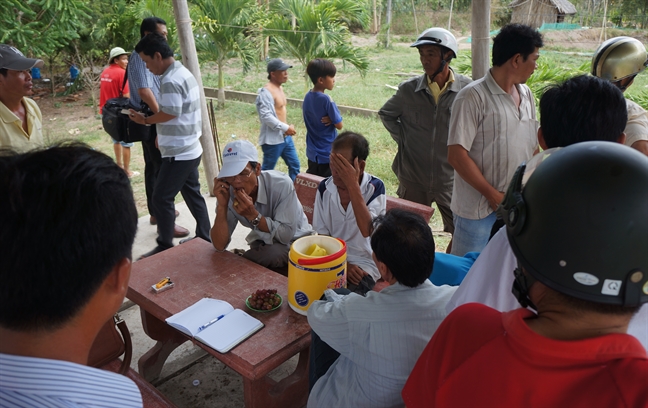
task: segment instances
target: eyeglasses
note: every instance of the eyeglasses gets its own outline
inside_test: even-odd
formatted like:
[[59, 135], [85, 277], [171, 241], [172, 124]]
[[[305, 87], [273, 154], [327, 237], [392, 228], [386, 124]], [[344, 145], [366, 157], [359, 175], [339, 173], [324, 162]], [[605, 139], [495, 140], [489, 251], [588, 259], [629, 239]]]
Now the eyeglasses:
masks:
[[239, 174], [235, 176], [225, 177], [222, 179], [230, 184], [238, 178], [238, 179], [247, 178], [254, 172], [249, 170], [245, 169]]

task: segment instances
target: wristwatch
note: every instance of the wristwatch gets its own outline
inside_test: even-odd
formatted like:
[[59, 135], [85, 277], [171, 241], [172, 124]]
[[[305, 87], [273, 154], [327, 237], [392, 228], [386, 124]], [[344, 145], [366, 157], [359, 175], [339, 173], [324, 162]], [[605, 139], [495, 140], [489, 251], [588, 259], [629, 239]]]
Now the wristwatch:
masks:
[[256, 229], [258, 226], [261, 220], [262, 216], [260, 211], [254, 219], [250, 220], [250, 224]]

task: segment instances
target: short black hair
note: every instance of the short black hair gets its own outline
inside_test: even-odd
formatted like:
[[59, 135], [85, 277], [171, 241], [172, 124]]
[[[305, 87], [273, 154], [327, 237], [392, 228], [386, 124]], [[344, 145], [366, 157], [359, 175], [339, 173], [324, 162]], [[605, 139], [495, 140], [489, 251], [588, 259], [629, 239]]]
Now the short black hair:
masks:
[[3, 75], [1, 76], [6, 77], [8, 74], [8, 69], [4, 68], [3, 68], [1, 69], [0, 70], [0, 75]]
[[577, 312], [591, 312], [599, 314], [614, 316], [631, 316], [638, 312], [642, 305], [634, 306], [625, 306], [600, 303], [577, 298], [563, 293], [550, 288], [548, 288], [549, 290], [546, 296], [551, 299], [555, 300], [562, 304], [566, 305], [571, 309]]
[[502, 28], [493, 41], [492, 54], [492, 66], [500, 66], [517, 54], [521, 54], [524, 60], [538, 48], [543, 47], [543, 42], [542, 35], [536, 30], [529, 26], [520, 24], [508, 24]]
[[124, 258], [130, 258], [137, 226], [137, 210], [128, 176], [111, 158], [85, 145], [68, 143], [20, 154], [6, 150], [0, 151], [0, 242], [3, 253], [0, 260], [0, 327], [18, 331], [54, 330], [66, 324], [87, 304], [111, 271]]
[[358, 158], [360, 160], [366, 160], [370, 152], [369, 143], [367, 139], [362, 135], [358, 133], [349, 131], [345, 131], [338, 135], [332, 144], [332, 150], [336, 150], [348, 147], [350, 147], [352, 151], [352, 159]]
[[160, 53], [163, 59], [165, 59], [173, 56], [173, 51], [169, 45], [166, 39], [161, 35], [157, 33], [152, 33], [143, 37], [138, 43], [135, 48], [136, 53], [142, 53], [152, 58], [153, 58], [156, 52]]
[[562, 83], [549, 87], [540, 98], [540, 123], [543, 137], [548, 148], [563, 147], [579, 142], [599, 140], [616, 142], [625, 129], [627, 121], [627, 105], [622, 92], [610, 82], [590, 75], [580, 75], [569, 79]]
[[155, 33], [157, 30], [157, 25], [161, 24], [166, 26], [167, 25], [166, 21], [158, 17], [148, 17], [143, 20], [140, 27], [140, 38], [143, 38], [147, 33]]
[[330, 61], [325, 59], [317, 58], [310, 61], [307, 67], [307, 73], [313, 83], [316, 84], [319, 78], [330, 76], [333, 77], [336, 75], [336, 68], [334, 64]]
[[433, 268], [435, 253], [435, 244], [430, 227], [420, 215], [398, 208], [390, 209], [384, 216], [377, 217], [373, 223], [374, 228], [371, 238], [371, 246], [377, 260], [385, 264], [399, 283], [409, 287], [415, 287], [421, 284], [430, 277]]

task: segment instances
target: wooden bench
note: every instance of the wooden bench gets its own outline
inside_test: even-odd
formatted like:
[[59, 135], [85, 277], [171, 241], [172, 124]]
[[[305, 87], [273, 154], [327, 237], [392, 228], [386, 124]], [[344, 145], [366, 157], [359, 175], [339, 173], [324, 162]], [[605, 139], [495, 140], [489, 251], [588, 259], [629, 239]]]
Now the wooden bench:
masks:
[[[318, 187], [322, 179], [322, 177], [306, 173], [299, 173], [296, 178], [295, 183], [295, 187], [298, 198], [309, 221], [312, 224], [313, 211], [316, 195], [318, 191]], [[434, 212], [434, 208], [417, 203], [391, 196], [387, 196], [386, 205], [387, 210], [394, 208], [399, 208], [419, 214], [429, 223]]]
[[[173, 403], [150, 383], [135, 371], [133, 369], [129, 369], [129, 371], [124, 375], [131, 379], [138, 387], [142, 395], [143, 405], [144, 408], [166, 408], [177, 407]], [[121, 359], [116, 359], [105, 365], [100, 368], [110, 371], [117, 372], [121, 364]]]

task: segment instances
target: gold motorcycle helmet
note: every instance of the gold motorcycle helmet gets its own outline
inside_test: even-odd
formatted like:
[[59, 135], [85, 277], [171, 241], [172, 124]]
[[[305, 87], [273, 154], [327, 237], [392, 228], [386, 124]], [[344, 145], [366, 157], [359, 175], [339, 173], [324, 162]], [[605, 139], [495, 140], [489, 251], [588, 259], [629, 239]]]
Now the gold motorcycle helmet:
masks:
[[648, 64], [648, 57], [645, 46], [641, 42], [634, 38], [625, 36], [620, 36], [608, 40], [602, 43], [594, 53], [591, 66], [591, 75], [613, 82], [619, 82], [626, 78], [633, 77], [645, 69]]

